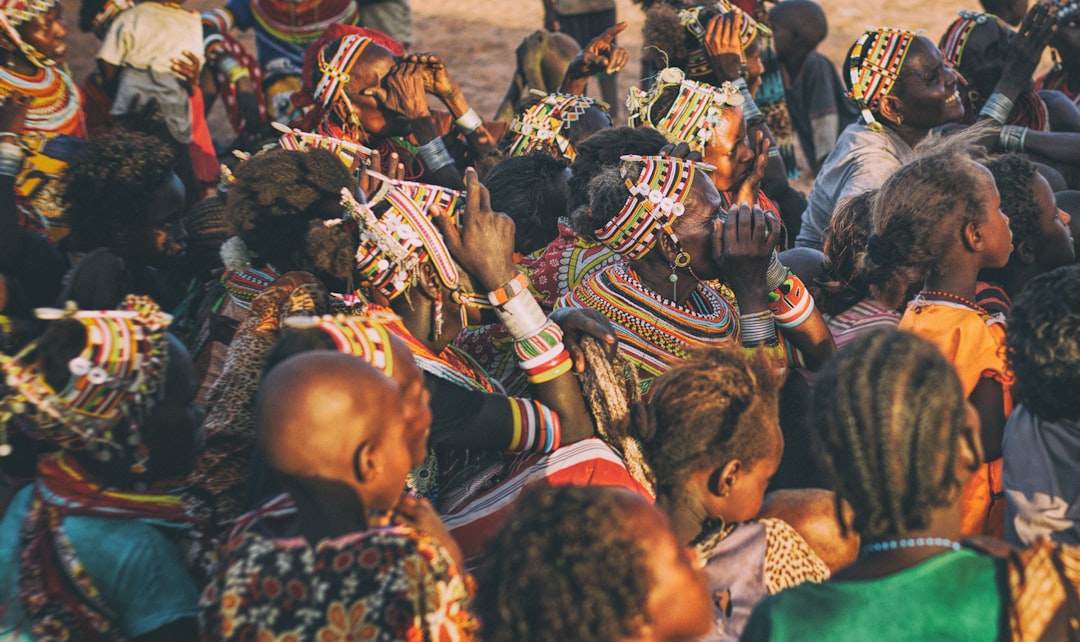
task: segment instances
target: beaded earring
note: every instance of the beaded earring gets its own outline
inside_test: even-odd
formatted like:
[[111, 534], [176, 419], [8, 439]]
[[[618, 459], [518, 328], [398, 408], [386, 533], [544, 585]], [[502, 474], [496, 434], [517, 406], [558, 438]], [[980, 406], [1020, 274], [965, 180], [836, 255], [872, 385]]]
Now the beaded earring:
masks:
[[436, 298], [434, 304], [432, 341], [438, 341], [442, 333], [444, 318], [443, 311], [442, 294], [440, 289], [440, 291]]
[[689, 266], [691, 257], [686, 251], [680, 249], [675, 258], [674, 262], [671, 266], [672, 272], [668, 279], [672, 283], [673, 291], [672, 301], [677, 301], [677, 284], [679, 277], [676, 270], [679, 268], [685, 268]]

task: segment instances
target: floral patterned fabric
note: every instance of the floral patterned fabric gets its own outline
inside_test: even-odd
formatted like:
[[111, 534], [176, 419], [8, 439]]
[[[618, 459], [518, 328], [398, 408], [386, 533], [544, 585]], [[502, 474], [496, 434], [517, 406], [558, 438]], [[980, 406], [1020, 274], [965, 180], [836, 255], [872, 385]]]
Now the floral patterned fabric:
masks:
[[234, 534], [225, 548], [220, 572], [204, 591], [200, 604], [202, 629], [207, 638], [217, 640], [333, 641], [338, 640], [366, 641], [449, 642], [473, 640], [479, 625], [470, 612], [471, 578], [458, 574], [444, 548], [431, 538], [410, 528], [397, 526], [370, 530], [318, 542], [314, 547], [302, 538], [274, 539], [253, 530]]

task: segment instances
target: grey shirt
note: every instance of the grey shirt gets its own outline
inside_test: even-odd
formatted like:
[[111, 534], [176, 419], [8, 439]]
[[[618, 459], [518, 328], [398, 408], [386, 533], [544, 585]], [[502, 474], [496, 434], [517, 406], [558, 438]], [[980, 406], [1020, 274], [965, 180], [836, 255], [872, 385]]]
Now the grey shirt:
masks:
[[830, 222], [834, 210], [839, 203], [867, 191], [880, 188], [888, 177], [914, 156], [912, 148], [887, 126], [880, 132], [873, 131], [860, 120], [846, 127], [840, 135], [833, 150], [826, 159], [814, 183], [806, 209], [802, 215], [802, 226], [795, 243], [796, 247], [810, 247], [821, 251], [824, 231]]

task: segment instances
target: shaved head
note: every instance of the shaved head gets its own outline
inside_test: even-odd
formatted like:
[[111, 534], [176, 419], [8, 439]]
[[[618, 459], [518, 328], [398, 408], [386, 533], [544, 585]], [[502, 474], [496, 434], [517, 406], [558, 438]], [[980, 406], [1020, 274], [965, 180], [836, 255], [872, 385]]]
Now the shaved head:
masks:
[[810, 0], [783, 0], [774, 5], [769, 11], [769, 17], [770, 25], [774, 27], [778, 25], [796, 32], [800, 40], [808, 46], [815, 46], [825, 39], [827, 32], [827, 21], [825, 12], [817, 3]]
[[278, 473], [291, 478], [316, 477], [329, 480], [352, 481], [358, 449], [367, 444], [393, 449], [405, 449], [404, 422], [398, 388], [395, 383], [367, 362], [349, 355], [319, 350], [288, 358], [269, 373], [260, 385], [256, 403], [257, 439], [270, 464]]

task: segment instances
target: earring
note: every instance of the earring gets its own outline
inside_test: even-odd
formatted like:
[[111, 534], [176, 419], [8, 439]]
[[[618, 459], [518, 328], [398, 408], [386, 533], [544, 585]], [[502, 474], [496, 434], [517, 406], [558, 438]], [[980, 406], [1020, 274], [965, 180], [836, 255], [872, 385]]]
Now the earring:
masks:
[[676, 271], [677, 268], [685, 268], [689, 266], [691, 257], [688, 253], [680, 249], [675, 258], [674, 262], [671, 266], [672, 272], [668, 279], [672, 283], [673, 291], [672, 301], [677, 301], [677, 284], [679, 277]]
[[442, 333], [443, 327], [443, 314], [442, 293], [440, 291], [435, 300], [434, 307], [432, 341], [438, 341]]
[[902, 124], [902, 116], [898, 114], [896, 120], [897, 126], [901, 126]]

